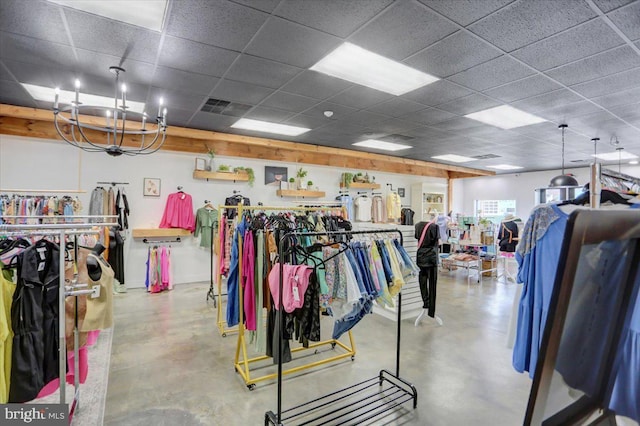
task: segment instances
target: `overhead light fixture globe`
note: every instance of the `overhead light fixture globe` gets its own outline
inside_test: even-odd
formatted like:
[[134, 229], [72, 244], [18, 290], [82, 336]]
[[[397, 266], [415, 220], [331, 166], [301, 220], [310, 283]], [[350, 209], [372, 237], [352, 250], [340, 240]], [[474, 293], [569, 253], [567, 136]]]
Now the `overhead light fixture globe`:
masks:
[[[165, 142], [167, 126], [166, 121], [167, 109], [163, 107], [163, 102], [161, 97], [156, 117], [150, 120], [146, 112], [137, 112], [130, 109], [126, 103], [127, 86], [123, 83], [119, 86], [119, 76], [126, 70], [118, 66], [113, 66], [108, 69], [115, 75], [115, 92], [113, 106], [83, 104], [80, 99], [80, 92], [81, 82], [76, 78], [75, 83], [75, 99], [65, 106], [61, 106], [59, 88], [55, 88], [55, 96], [53, 109], [55, 129], [63, 140], [73, 146], [88, 152], [104, 152], [111, 156], [116, 157], [123, 155], [146, 155], [151, 154], [159, 150]], [[95, 120], [84, 119], [80, 116], [83, 111], [94, 113], [98, 110], [98, 116], [105, 116], [105, 125], [98, 125]], [[126, 136], [140, 137], [140, 143], [136, 146], [123, 146]], [[104, 133], [100, 142], [90, 140], [87, 134], [87, 130]], [[70, 132], [63, 131], [61, 124], [70, 126]], [[121, 97], [118, 96], [118, 89], [121, 89]], [[149, 123], [152, 128], [146, 128]], [[106, 144], [103, 142], [106, 135]]]
[[569, 126], [566, 124], [561, 124], [557, 127], [560, 128], [562, 132], [562, 171], [561, 175], [555, 176], [549, 184], [549, 187], [570, 186], [579, 186], [578, 181], [573, 176], [569, 174], [565, 174], [565, 139], [564, 137], [565, 133], [565, 129]]

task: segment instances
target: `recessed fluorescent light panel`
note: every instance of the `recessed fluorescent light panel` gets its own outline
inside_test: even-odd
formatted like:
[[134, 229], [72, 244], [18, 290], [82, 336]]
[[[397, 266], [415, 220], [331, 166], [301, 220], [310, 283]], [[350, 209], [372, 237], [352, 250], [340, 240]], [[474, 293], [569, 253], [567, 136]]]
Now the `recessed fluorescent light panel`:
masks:
[[500, 106], [477, 112], [465, 115], [465, 117], [472, 119], [494, 126], [504, 129], [510, 129], [535, 124], [548, 121], [544, 119], [517, 109], [507, 105]]
[[261, 132], [285, 135], [290, 136], [297, 136], [309, 131], [311, 129], [307, 128], [293, 126], [274, 123], [250, 119], [242, 118], [231, 126], [232, 128], [236, 128]]
[[632, 160], [630, 161], [629, 162], [630, 165], [635, 165], [639, 164], [638, 160]]
[[412, 146], [383, 141], [370, 139], [352, 144], [355, 146], [364, 147], [388, 151], [397, 151], [412, 148]]
[[403, 64], [377, 54], [350, 43], [344, 43], [309, 69], [394, 95], [401, 95], [439, 80], [438, 78], [422, 72]]
[[72, 8], [93, 14], [160, 32], [163, 26], [168, 0], [111, 0], [107, 1], [85, 0], [47, 0], [60, 5]]
[[467, 157], [454, 154], [447, 154], [445, 155], [433, 156], [430, 158], [446, 161], [458, 163], [461, 163], [468, 162], [476, 160], [475, 158]]
[[524, 167], [511, 165], [505, 164], [501, 164], [497, 165], [490, 165], [486, 167], [500, 170], [514, 170], [521, 169]]
[[[22, 85], [34, 99], [53, 103], [55, 96], [55, 89], [31, 84], [21, 83]], [[94, 106], [114, 108], [114, 98], [112, 98], [80, 92], [79, 97], [81, 104], [88, 106]], [[59, 96], [59, 103], [69, 105], [75, 100], [75, 92], [60, 89]], [[140, 113], [144, 112], [145, 107], [145, 103], [133, 101], [127, 99], [126, 103], [128, 111], [132, 111]]]
[[596, 155], [592, 154], [591, 156], [606, 161], [629, 160], [634, 159], [639, 157], [634, 154], [624, 151], [613, 151], [615, 152], [601, 153]]

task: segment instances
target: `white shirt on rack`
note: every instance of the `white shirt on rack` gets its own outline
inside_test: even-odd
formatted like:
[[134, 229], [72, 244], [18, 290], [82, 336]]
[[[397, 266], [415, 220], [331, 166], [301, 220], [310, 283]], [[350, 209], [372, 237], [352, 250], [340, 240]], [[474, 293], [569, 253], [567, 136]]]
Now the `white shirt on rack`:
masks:
[[362, 196], [357, 198], [354, 202], [356, 209], [356, 221], [369, 222], [371, 221], [371, 212], [372, 202], [371, 198], [366, 196]]

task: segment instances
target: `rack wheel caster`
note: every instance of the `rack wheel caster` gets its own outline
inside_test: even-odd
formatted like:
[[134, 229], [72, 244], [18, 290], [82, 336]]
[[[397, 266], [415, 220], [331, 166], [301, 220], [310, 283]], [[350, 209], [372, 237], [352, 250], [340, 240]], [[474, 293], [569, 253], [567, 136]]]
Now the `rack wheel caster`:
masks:
[[226, 333], [222, 333], [222, 337], [226, 337], [228, 335]]
[[256, 384], [251, 384], [247, 385], [247, 388], [250, 390], [248, 391], [252, 391], [256, 388]]
[[336, 345], [335, 341], [334, 343], [331, 343], [331, 348], [334, 349], [335, 349]]
[[314, 351], [314, 355], [317, 355], [319, 352], [316, 348]]
[[353, 361], [355, 360], [355, 356], [353, 354], [351, 357], [352, 362]]

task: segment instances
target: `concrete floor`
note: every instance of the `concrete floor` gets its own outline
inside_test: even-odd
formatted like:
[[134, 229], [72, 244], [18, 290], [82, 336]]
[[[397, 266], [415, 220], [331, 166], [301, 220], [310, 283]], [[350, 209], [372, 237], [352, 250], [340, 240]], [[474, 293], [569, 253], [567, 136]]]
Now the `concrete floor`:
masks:
[[[215, 308], [205, 302], [207, 284], [177, 285], [174, 291], [151, 295], [141, 290], [132, 290], [116, 300], [114, 337], [105, 416], [105, 425], [262, 425], [265, 411], [276, 410], [276, 382], [261, 382], [250, 392], [232, 366], [237, 340], [235, 335], [220, 337], [215, 322]], [[412, 320], [402, 322], [401, 376], [415, 385], [418, 391], [418, 409], [412, 410], [409, 403], [392, 415], [368, 424], [447, 425], [514, 425], [522, 423], [530, 385], [528, 377], [515, 372], [511, 366], [511, 351], [505, 346], [507, 327], [516, 285], [488, 279], [481, 284], [468, 284], [463, 271], [440, 274], [438, 288], [438, 313], [445, 323], [441, 328], [432, 319], [415, 328]], [[370, 314], [353, 329], [357, 350], [355, 361], [347, 360], [310, 370], [297, 376], [286, 376], [283, 382], [284, 409], [375, 376], [381, 368], [395, 369], [395, 322]], [[322, 322], [323, 337], [332, 331], [331, 318]]]

